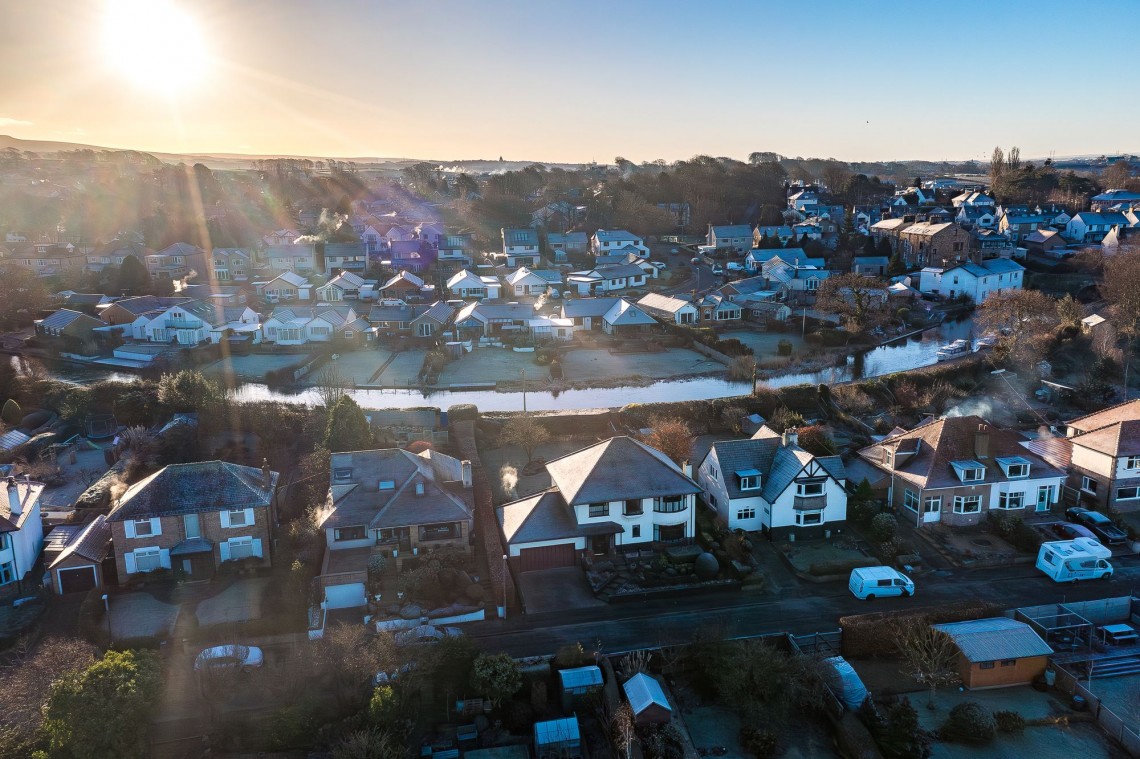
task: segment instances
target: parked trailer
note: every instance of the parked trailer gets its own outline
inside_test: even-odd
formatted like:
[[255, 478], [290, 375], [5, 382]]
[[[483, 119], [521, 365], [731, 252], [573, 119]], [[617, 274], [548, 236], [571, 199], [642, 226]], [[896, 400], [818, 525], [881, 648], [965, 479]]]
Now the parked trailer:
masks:
[[1096, 540], [1084, 536], [1072, 540], [1045, 542], [1041, 545], [1035, 567], [1057, 582], [1075, 582], [1080, 580], [1107, 579], [1113, 575], [1113, 567], [1107, 560], [1112, 556], [1111, 551]]

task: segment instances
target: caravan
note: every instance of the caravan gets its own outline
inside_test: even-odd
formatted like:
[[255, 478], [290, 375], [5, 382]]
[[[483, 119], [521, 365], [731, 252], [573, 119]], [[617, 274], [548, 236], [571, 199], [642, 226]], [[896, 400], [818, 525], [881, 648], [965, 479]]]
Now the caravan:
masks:
[[1081, 580], [1110, 578], [1113, 572], [1113, 567], [1107, 560], [1112, 555], [1110, 550], [1094, 539], [1082, 537], [1071, 540], [1042, 543], [1037, 560], [1036, 567], [1056, 582], [1074, 582]]

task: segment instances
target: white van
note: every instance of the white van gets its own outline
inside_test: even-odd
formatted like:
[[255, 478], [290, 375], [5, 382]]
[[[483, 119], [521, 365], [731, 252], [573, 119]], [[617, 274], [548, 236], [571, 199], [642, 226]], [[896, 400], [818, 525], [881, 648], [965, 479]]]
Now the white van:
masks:
[[849, 580], [849, 589], [856, 598], [867, 600], [893, 596], [901, 596], [910, 597], [915, 593], [915, 587], [913, 581], [905, 575], [890, 567], [884, 566], [857, 568], [852, 570]]
[[1112, 555], [1110, 550], [1094, 539], [1082, 537], [1071, 540], [1046, 542], [1042, 544], [1039, 550], [1036, 567], [1056, 582], [1075, 582], [1080, 580], [1107, 579], [1113, 575], [1113, 567], [1107, 560]]

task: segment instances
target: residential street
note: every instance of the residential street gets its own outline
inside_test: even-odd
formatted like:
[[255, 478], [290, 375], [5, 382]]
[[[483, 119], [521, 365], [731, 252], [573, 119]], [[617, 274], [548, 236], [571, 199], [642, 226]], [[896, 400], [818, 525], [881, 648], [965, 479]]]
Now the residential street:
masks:
[[1140, 558], [1114, 558], [1117, 569], [1112, 581], [1059, 586], [1035, 570], [1032, 565], [933, 573], [916, 578], [917, 594], [913, 599], [882, 599], [872, 602], [860, 601], [851, 596], [842, 583], [813, 584], [802, 582], [775, 595], [754, 596], [745, 593], [729, 592], [660, 601], [630, 603], [576, 611], [526, 615], [519, 618], [473, 624], [465, 628], [481, 647], [519, 657], [551, 654], [566, 643], [580, 642], [586, 647], [600, 644], [600, 649], [610, 653], [647, 647], [689, 642], [699, 630], [707, 629], [722, 637], [752, 636], [783, 631], [803, 634], [836, 630], [840, 616], [862, 612], [885, 611], [978, 599], [995, 602], [1007, 608], [1126, 595], [1140, 582]]

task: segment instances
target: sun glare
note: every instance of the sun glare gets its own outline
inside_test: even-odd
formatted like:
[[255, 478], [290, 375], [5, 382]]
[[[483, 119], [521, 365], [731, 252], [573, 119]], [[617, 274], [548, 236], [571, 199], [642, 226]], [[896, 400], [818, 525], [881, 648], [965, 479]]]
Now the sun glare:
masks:
[[169, 0], [108, 0], [104, 22], [104, 46], [107, 60], [127, 78], [142, 88], [173, 94], [182, 91], [200, 80], [208, 64], [205, 44], [200, 27], [192, 16]]

